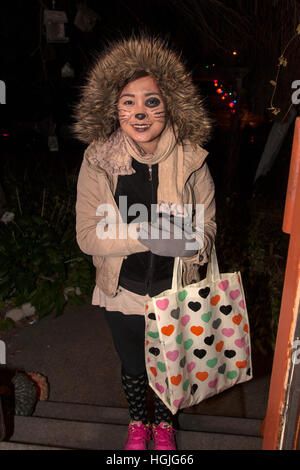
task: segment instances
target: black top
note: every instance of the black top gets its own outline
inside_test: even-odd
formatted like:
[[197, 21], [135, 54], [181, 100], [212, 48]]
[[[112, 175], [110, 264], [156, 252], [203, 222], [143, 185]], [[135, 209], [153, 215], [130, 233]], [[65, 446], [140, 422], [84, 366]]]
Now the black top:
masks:
[[[141, 222], [146, 220], [151, 221], [151, 204], [157, 204], [158, 172], [158, 164], [152, 165], [152, 178], [150, 178], [150, 172], [147, 164], [140, 163], [136, 160], [132, 158], [132, 166], [137, 173], [130, 175], [119, 175], [115, 195], [116, 202], [120, 210], [123, 221], [129, 223], [138, 217], [138, 221]], [[173, 271], [174, 257], [169, 257], [159, 256], [148, 251], [129, 255], [122, 263], [119, 280], [119, 285], [130, 291], [143, 295], [149, 294], [152, 297], [167, 289], [171, 288]], [[128, 211], [136, 203], [143, 204], [147, 209], [147, 214], [141, 214], [138, 212], [129, 216]], [[119, 196], [127, 196], [127, 213], [122, 209], [123, 207], [119, 200]]]

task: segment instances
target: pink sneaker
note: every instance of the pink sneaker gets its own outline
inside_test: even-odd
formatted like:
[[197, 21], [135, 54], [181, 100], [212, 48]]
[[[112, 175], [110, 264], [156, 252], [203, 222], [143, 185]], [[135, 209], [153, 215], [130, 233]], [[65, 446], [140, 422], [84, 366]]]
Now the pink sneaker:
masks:
[[174, 437], [175, 431], [171, 424], [162, 421], [159, 425], [154, 424], [152, 425], [154, 445], [154, 450], [176, 450], [175, 438]]
[[129, 425], [128, 434], [124, 450], [147, 450], [147, 443], [150, 439], [150, 432], [149, 425], [145, 425], [140, 421], [131, 421]]

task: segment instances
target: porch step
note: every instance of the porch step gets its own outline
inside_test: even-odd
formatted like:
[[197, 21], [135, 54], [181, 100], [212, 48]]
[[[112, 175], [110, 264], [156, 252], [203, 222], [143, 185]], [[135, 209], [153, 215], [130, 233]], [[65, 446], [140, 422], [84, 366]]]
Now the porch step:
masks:
[[[102, 407], [90, 405], [56, 402], [39, 402], [33, 416], [29, 417], [16, 416], [14, 420], [14, 433], [8, 442], [0, 443], [0, 450], [9, 450], [10, 446], [22, 446], [19, 448], [58, 449], [107, 450], [122, 450], [126, 439], [129, 417], [127, 409]], [[179, 417], [179, 429], [176, 434], [177, 445], [179, 450], [261, 450], [262, 440], [259, 434], [259, 420], [245, 420], [238, 418], [231, 418], [204, 416], [181, 413]]]
[[[79, 421], [128, 425], [129, 417], [128, 409], [124, 408], [104, 407], [92, 405], [59, 402], [43, 401], [38, 403], [33, 416]], [[213, 432], [231, 434], [260, 437], [260, 433], [261, 419], [255, 419], [218, 416], [202, 415], [183, 412], [178, 414], [178, 422], [180, 430], [191, 431]]]

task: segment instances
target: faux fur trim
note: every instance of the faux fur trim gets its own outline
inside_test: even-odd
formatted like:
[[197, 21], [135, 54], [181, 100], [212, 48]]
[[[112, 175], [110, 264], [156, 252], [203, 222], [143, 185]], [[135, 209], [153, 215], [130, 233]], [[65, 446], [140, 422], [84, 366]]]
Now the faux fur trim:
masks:
[[74, 117], [75, 117], [74, 132], [78, 139], [85, 143], [90, 143], [94, 140], [99, 139], [106, 141], [113, 132], [118, 128], [117, 109], [118, 96], [125, 84], [136, 71], [144, 70], [156, 80], [166, 102], [170, 123], [177, 128], [177, 138], [183, 142], [189, 140], [191, 144], [201, 146], [207, 142], [210, 136], [211, 122], [204, 107], [203, 100], [199, 95], [190, 74], [186, 69], [179, 56], [168, 46], [167, 42], [155, 37], [142, 35], [128, 40], [122, 40], [111, 45], [109, 49], [101, 54], [88, 74], [86, 83], [82, 89], [81, 99], [76, 107]]

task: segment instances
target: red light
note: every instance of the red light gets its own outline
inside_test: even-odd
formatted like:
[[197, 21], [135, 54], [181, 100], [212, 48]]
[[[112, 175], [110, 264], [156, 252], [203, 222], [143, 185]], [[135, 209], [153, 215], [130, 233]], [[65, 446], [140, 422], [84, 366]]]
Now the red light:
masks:
[[215, 91], [218, 91], [216, 92], [220, 94], [223, 93], [222, 89], [220, 88], [219, 88]]
[[235, 105], [233, 102], [230, 102], [229, 105], [232, 109]]
[[8, 134], [2, 134], [2, 136], [6, 136], [6, 137], [10, 135]]

